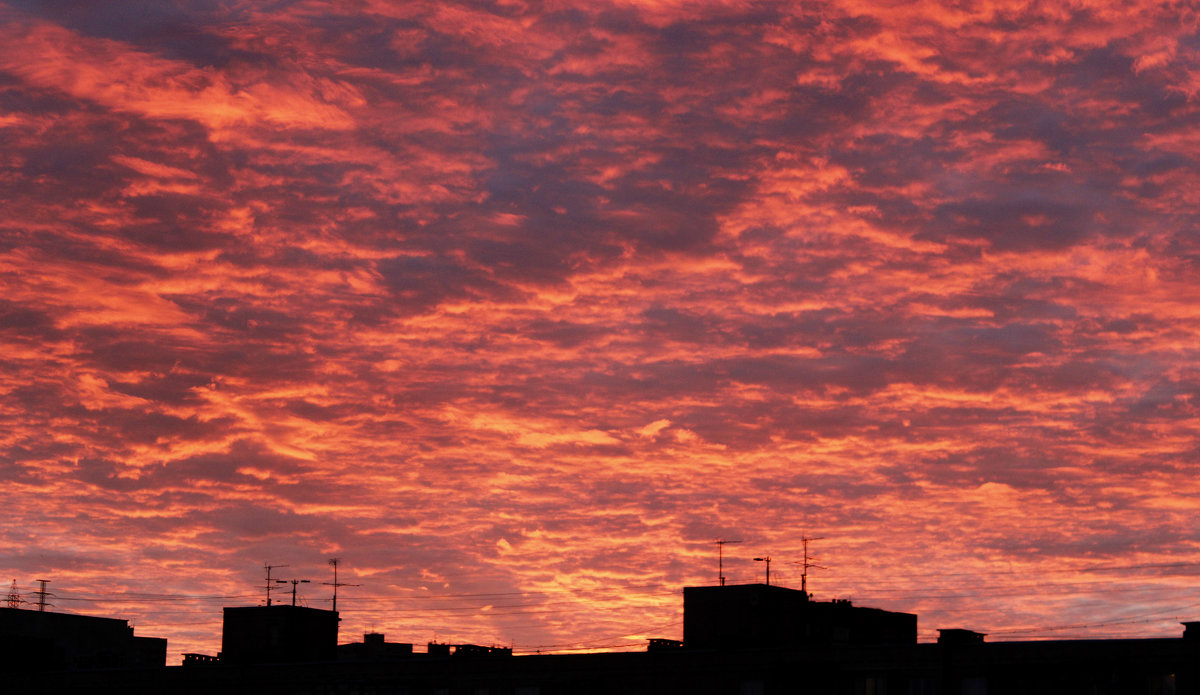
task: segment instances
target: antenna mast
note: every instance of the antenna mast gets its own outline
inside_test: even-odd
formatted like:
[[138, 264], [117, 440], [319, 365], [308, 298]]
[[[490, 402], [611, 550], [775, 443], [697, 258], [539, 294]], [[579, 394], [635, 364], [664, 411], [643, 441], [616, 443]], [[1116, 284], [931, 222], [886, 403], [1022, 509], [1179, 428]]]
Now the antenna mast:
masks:
[[16, 579], [14, 578], [9, 592], [7, 598], [7, 608], [19, 609], [21, 603], [23, 603], [18, 590]]
[[290, 565], [272, 565], [264, 563], [264, 566], [266, 570], [266, 606], [272, 606], [271, 591], [275, 588], [273, 585], [271, 575], [271, 571], [276, 568], [287, 567]]
[[754, 558], [754, 561], [760, 561], [765, 562], [766, 570], [766, 585], [770, 587], [770, 565], [772, 558], [768, 555]]
[[718, 574], [720, 586], [725, 586], [725, 578], [723, 574], [723, 546], [726, 544], [732, 544], [741, 543], [741, 540], [731, 540], [719, 539], [712, 542], [718, 546], [719, 552]]
[[294, 608], [296, 605], [297, 587], [299, 583], [310, 583], [310, 580], [305, 579], [277, 580], [274, 581], [279, 584], [286, 584], [291, 583], [293, 587], [292, 592], [292, 602], [291, 604]]
[[803, 549], [803, 562], [801, 563], [803, 568], [802, 575], [802, 591], [807, 592], [806, 584], [807, 576], [807, 572], [809, 568], [824, 569], [828, 568], [809, 562], [814, 559], [808, 553], [808, 544], [810, 541], [823, 540], [823, 537], [817, 538], [802, 537]]
[[46, 599], [47, 596], [54, 596], [51, 592], [46, 592], [46, 586], [50, 580], [38, 579], [37, 581], [40, 585], [40, 590], [32, 592], [38, 597], [38, 612], [44, 612], [47, 605], [54, 605], [52, 604], [47, 604]]
[[349, 586], [356, 587], [361, 585], [355, 584], [342, 583], [338, 581], [338, 567], [341, 559], [335, 557], [328, 560], [328, 564], [333, 567], [334, 579], [333, 583], [322, 583], [333, 587], [332, 609], [335, 613], [337, 610], [337, 589], [341, 586]]

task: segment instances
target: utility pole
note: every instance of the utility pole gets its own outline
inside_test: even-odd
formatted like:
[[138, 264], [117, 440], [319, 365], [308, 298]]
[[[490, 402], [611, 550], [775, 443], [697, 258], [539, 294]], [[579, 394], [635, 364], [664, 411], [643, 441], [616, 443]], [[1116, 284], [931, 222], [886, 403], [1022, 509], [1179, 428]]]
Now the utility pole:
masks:
[[276, 583], [283, 584], [291, 583], [293, 587], [292, 592], [292, 607], [296, 606], [297, 586], [300, 583], [310, 583], [310, 580], [304, 579], [294, 579], [290, 580], [275, 580]]
[[16, 579], [14, 578], [9, 592], [7, 598], [7, 608], [19, 609], [22, 602], [18, 589]]
[[754, 558], [754, 561], [760, 561], [765, 562], [766, 566], [766, 585], [770, 587], [770, 568], [771, 556], [765, 556], [763, 557], [758, 557]]
[[334, 579], [333, 583], [322, 583], [333, 587], [332, 609], [335, 613], [337, 610], [337, 591], [338, 587], [345, 586], [357, 587], [359, 584], [340, 583], [338, 580], [338, 567], [341, 559], [335, 557], [328, 560], [328, 564], [333, 567]]
[[812, 563], [815, 558], [811, 557], [808, 552], [808, 545], [809, 541], [822, 540], [825, 538], [816, 538], [802, 537], [803, 551], [802, 591], [807, 593], [806, 578], [807, 580], [807, 572], [809, 568], [824, 569], [828, 568]]
[[46, 586], [50, 580], [40, 579], [36, 580], [40, 585], [40, 590], [32, 593], [40, 598], [38, 598], [38, 612], [44, 612], [47, 604], [46, 599], [47, 596], [53, 596], [53, 594], [46, 591]]
[[290, 565], [271, 565], [264, 562], [264, 566], [266, 570], [266, 605], [271, 606], [272, 604], [271, 593], [274, 588], [271, 576], [271, 571], [276, 568], [287, 567]]
[[723, 546], [726, 544], [732, 544], [741, 543], [741, 540], [731, 540], [719, 539], [714, 541], [719, 550], [719, 563], [718, 568], [719, 586], [725, 586], [726, 581], [723, 572]]

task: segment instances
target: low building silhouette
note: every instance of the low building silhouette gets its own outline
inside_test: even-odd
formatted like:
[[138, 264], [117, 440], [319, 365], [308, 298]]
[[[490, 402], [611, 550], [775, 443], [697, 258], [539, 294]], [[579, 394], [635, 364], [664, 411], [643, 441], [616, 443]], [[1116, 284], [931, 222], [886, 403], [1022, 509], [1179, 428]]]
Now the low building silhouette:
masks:
[[512, 649], [505, 647], [486, 646], [471, 644], [457, 644], [430, 642], [427, 646], [426, 655], [433, 657], [447, 657], [454, 656], [460, 658], [500, 656], [512, 656]]
[[963, 644], [980, 644], [984, 642], [986, 634], [964, 629], [938, 629], [939, 635], [937, 641], [938, 644], [948, 645]]
[[498, 657], [509, 657], [513, 656], [511, 647], [502, 647], [471, 644], [458, 644], [454, 645], [452, 655], [459, 658]]
[[898, 644], [915, 644], [917, 640], [917, 615], [855, 606], [848, 600], [814, 601], [803, 591], [763, 584], [691, 587], [684, 588], [684, 647], [689, 648], [718, 648]]
[[166, 639], [135, 636], [127, 620], [47, 611], [39, 611], [16, 608], [0, 608], [0, 670], [4, 673], [164, 667], [166, 659]]
[[413, 643], [391, 643], [385, 641], [385, 635], [381, 633], [366, 633], [360, 643], [341, 644], [337, 646], [337, 658], [341, 661], [391, 661], [411, 658], [413, 654]]

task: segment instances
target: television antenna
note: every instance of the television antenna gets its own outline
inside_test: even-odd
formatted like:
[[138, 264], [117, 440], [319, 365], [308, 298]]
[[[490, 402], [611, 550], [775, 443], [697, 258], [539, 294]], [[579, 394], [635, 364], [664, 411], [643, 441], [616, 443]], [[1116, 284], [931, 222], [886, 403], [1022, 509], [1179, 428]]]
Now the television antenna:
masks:
[[281, 565], [272, 565], [264, 563], [264, 566], [266, 570], [266, 606], [272, 606], [271, 591], [275, 588], [273, 585], [271, 576], [271, 572], [273, 569], [290, 566], [285, 564]]
[[744, 542], [741, 540], [731, 540], [719, 539], [712, 542], [717, 545], [719, 550], [718, 565], [719, 586], [725, 586], [726, 581], [723, 572], [723, 546], [726, 544], [734, 544]]
[[342, 583], [338, 581], [338, 567], [340, 562], [339, 558], [334, 557], [328, 560], [328, 564], [332, 566], [334, 574], [334, 581], [331, 583], [323, 583], [323, 585], [333, 586], [332, 609], [335, 613], [337, 610], [337, 591], [338, 587], [345, 586], [358, 587], [360, 584], [354, 584]]
[[827, 569], [829, 568], [810, 562], [815, 559], [808, 554], [808, 545], [810, 541], [823, 540], [823, 537], [816, 538], [802, 537], [803, 549], [803, 561], [795, 564], [802, 564], [802, 591], [807, 593], [807, 587], [806, 583], [808, 570], [809, 568], [822, 569]]

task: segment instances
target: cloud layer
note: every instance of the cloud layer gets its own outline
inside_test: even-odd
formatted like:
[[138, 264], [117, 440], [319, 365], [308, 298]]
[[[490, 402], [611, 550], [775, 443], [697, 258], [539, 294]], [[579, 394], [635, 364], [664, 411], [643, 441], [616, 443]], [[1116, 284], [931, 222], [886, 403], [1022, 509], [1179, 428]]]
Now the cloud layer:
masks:
[[[1176, 618], [1196, 618], [1199, 368], [1200, 16], [1186, 3], [988, 3], [983, 9], [910, 2], [209, 2], [131, 3], [0, 3], [0, 284], [0, 469], [8, 512], [1, 565], [23, 586], [50, 577], [58, 608], [133, 618], [141, 633], [171, 638], [171, 652], [219, 650], [219, 605], [260, 600], [263, 562], [290, 565], [274, 575], [329, 581], [326, 558], [342, 557], [344, 638], [374, 628], [394, 639], [513, 643], [519, 649], [618, 646], [680, 633], [680, 586], [716, 581], [715, 538], [743, 539], [725, 548], [729, 581], [759, 581], [766, 552], [779, 582], [798, 586], [801, 536], [820, 536], [814, 592], [920, 614], [923, 637], [940, 627], [969, 627], [998, 635], [1177, 634]], [[321, 606], [329, 594], [313, 586], [306, 600]]]

